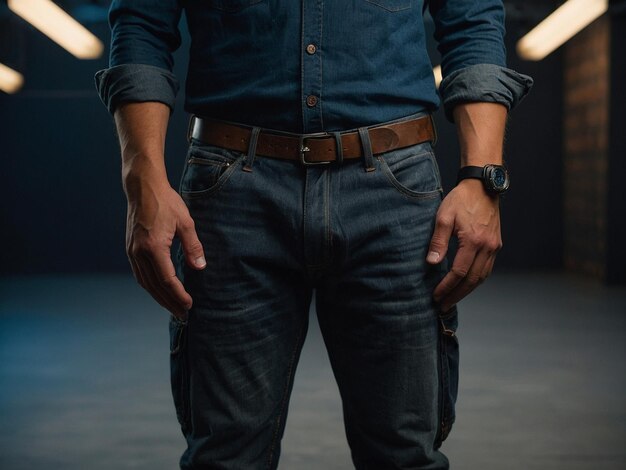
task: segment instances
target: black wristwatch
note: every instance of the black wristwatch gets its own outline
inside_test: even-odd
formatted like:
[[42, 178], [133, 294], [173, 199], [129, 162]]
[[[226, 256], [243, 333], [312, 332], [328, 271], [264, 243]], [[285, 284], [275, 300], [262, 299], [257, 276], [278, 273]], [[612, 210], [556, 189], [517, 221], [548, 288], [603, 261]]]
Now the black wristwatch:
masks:
[[508, 190], [510, 183], [509, 173], [505, 167], [500, 165], [488, 164], [483, 167], [473, 166], [469, 166], [463, 167], [458, 171], [457, 184], [463, 179], [474, 178], [482, 180], [486, 190], [492, 194], [502, 194]]

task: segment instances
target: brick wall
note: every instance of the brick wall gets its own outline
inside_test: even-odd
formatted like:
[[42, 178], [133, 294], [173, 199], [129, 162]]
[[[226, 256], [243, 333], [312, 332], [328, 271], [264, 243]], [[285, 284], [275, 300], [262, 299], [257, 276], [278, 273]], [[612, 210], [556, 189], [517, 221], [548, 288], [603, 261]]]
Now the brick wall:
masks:
[[564, 263], [566, 268], [604, 279], [606, 275], [607, 254], [607, 209], [609, 150], [610, 46], [610, 18], [606, 15], [596, 20], [565, 45], [564, 70], [563, 135], [564, 155], [564, 171], [563, 175], [564, 201]]

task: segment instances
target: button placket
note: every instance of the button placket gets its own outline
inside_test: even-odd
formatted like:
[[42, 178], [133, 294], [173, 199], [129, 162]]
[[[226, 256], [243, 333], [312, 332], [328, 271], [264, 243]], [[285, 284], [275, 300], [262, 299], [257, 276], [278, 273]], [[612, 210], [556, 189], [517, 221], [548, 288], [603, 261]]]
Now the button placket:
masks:
[[301, 83], [303, 122], [303, 133], [320, 132], [323, 128], [321, 103], [322, 89], [322, 55], [321, 51], [322, 31], [323, 0], [303, 0], [302, 5], [302, 72]]

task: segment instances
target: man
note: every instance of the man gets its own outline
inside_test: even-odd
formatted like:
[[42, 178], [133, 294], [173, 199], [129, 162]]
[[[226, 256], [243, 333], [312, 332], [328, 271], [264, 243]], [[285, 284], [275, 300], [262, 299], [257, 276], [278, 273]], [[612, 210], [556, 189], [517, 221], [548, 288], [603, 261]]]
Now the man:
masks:
[[[124, 188], [128, 199], [127, 250], [136, 279], [171, 315], [172, 386], [177, 412], [188, 446], [181, 459], [182, 469], [276, 469], [292, 381], [306, 331], [311, 297], [315, 289], [318, 318], [343, 400], [345, 427], [356, 469], [448, 469], [447, 458], [438, 450], [454, 419], [458, 357], [455, 304], [490, 274], [501, 241], [497, 195], [509, 186], [502, 164], [502, 147], [507, 111], [530, 89], [530, 79], [505, 68], [503, 41], [503, 8], [499, 0], [455, 0], [424, 2], [417, 0], [289, 1], [273, 0], [115, 0], [109, 13], [112, 30], [111, 67], [96, 76], [100, 95], [115, 117], [122, 150]], [[444, 71], [441, 92], [448, 117], [455, 121], [461, 145], [461, 170], [458, 184], [441, 203], [441, 184], [432, 149], [435, 134], [429, 114], [439, 103], [425, 46], [423, 11], [428, 6], [434, 19]], [[190, 147], [178, 193], [168, 185], [163, 156], [166, 128], [177, 87], [171, 54], [180, 44], [178, 22], [184, 9], [192, 40], [186, 88], [186, 109], [197, 117], [190, 122]], [[448, 273], [444, 262], [449, 240], [456, 233], [460, 246]], [[173, 264], [169, 251], [176, 235], [182, 246]]]

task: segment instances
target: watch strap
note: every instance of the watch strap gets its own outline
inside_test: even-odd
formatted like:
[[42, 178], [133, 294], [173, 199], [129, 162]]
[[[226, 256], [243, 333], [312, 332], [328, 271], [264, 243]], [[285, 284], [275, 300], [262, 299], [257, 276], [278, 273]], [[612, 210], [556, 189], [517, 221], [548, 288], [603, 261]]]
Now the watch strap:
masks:
[[465, 166], [460, 168], [458, 172], [457, 179], [457, 185], [462, 179], [472, 178], [479, 179], [483, 180], [484, 171], [484, 167], [474, 166]]

